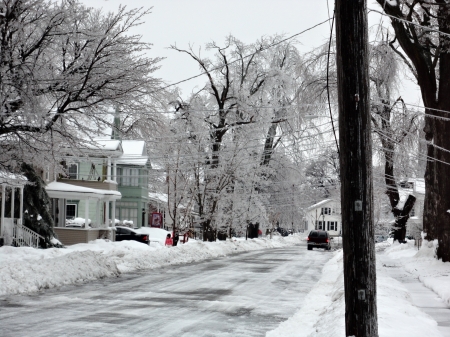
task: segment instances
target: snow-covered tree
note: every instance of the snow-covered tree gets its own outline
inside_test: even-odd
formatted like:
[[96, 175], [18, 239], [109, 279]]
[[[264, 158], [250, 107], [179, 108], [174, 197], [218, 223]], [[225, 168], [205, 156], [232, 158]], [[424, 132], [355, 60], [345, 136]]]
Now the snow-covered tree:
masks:
[[51, 213], [51, 206], [50, 199], [45, 189], [45, 184], [44, 182], [31, 165], [24, 163], [21, 166], [24, 176], [28, 179], [28, 183], [24, 188], [24, 225], [45, 238], [39, 242], [41, 248], [48, 248], [54, 246], [52, 239], [55, 235], [53, 230], [54, 222]]
[[410, 152], [417, 151], [406, 151], [414, 146], [418, 137], [418, 116], [407, 109], [401, 97], [392, 100], [394, 86], [398, 75], [399, 61], [397, 56], [385, 40], [371, 46], [370, 53], [370, 78], [373, 104], [371, 108], [373, 131], [378, 135], [381, 145], [381, 150], [384, 163], [384, 178], [386, 186], [386, 191], [395, 221], [393, 228], [395, 241], [404, 242], [406, 234], [406, 226], [410, 211], [414, 206], [416, 198], [412, 195], [408, 196], [406, 200], [401, 201], [397, 184], [399, 180], [397, 166], [400, 160], [410, 162], [399, 154], [406, 153], [411, 156]]
[[[187, 50], [171, 47], [177, 51], [185, 53], [195, 60], [208, 79], [207, 83], [203, 89], [192, 95], [188, 102], [178, 102], [177, 109], [209, 135], [208, 144], [203, 148], [203, 186], [208, 186], [206, 193], [200, 193], [205, 204], [199, 205], [199, 209], [207, 215], [226, 210], [235, 214], [236, 197], [231, 198], [238, 190], [242, 192], [248, 188], [247, 197], [256, 201], [255, 196], [262, 192], [265, 183], [259, 180], [268, 178], [271, 173], [270, 163], [276, 148], [280, 145], [286, 129], [292, 133], [294, 122], [297, 117], [300, 93], [298, 83], [301, 76], [301, 58], [294, 45], [283, 41], [281, 36], [263, 39], [253, 44], [245, 44], [230, 35], [226, 40], [223, 48], [214, 43], [209, 44], [208, 48], [216, 52], [215, 59], [203, 58], [191, 48]], [[228, 194], [229, 206], [224, 206], [217, 202], [217, 195]], [[250, 187], [240, 181], [247, 181], [255, 181]], [[251, 210], [239, 212], [247, 217]], [[254, 179], [248, 179], [254, 175], [254, 170], [258, 171]], [[244, 168], [253, 168], [253, 172]], [[252, 207], [257, 205], [250, 201]], [[251, 189], [255, 189], [254, 196]]]
[[45, 156], [49, 160], [59, 161], [57, 140], [63, 142], [74, 151], [83, 150], [79, 143], [80, 138], [92, 138], [112, 122], [106, 115], [116, 106], [133, 116], [135, 111], [144, 111], [151, 102], [153, 92], [159, 88], [159, 81], [151, 75], [157, 68], [159, 58], [150, 58], [146, 54], [150, 49], [150, 44], [142, 42], [139, 36], [131, 32], [149, 12], [141, 9], [127, 10], [121, 6], [116, 13], [105, 13], [82, 5], [79, 1], [5, 0], [2, 4], [2, 15], [0, 19], [0, 135], [2, 144], [0, 152], [0, 165], [12, 168], [22, 162], [32, 162], [36, 157]]
[[450, 122], [449, 118], [450, 106], [450, 58], [450, 6], [446, 1], [436, 0], [401, 0], [395, 1], [377, 0], [383, 11], [390, 16], [392, 26], [395, 32], [395, 38], [390, 44], [396, 52], [410, 69], [420, 88], [425, 108], [425, 137], [428, 142], [427, 154], [428, 158], [425, 176], [424, 232], [427, 240], [438, 240], [437, 257], [445, 262], [450, 261], [450, 225], [448, 209], [450, 209], [450, 176], [449, 172], [450, 154]]

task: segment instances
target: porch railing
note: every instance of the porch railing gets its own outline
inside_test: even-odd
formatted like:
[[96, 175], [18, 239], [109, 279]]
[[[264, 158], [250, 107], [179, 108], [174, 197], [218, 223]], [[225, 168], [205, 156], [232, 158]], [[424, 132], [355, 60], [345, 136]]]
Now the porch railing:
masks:
[[20, 224], [14, 224], [13, 229], [13, 244], [14, 244], [20, 247], [28, 246], [29, 247], [38, 248], [39, 246], [39, 239], [44, 239], [42, 236], [26, 227]]

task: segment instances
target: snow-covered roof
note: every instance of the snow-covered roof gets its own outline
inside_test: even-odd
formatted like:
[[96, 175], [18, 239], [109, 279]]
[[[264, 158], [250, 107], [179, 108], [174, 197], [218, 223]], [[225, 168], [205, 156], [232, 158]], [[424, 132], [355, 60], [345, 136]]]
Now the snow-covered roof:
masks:
[[[155, 201], [163, 203], [167, 203], [168, 202], [168, 198], [167, 194], [161, 193], [155, 193], [149, 192], [149, 199]], [[178, 208], [182, 209], [186, 209], [186, 206], [182, 205], [184, 204], [180, 204], [179, 203]]]
[[25, 176], [5, 171], [0, 170], [0, 184], [4, 184], [12, 186], [22, 186], [26, 184], [28, 180]]
[[310, 210], [315, 209], [331, 201], [335, 201], [332, 199], [327, 199], [323, 200], [313, 205], [308, 207], [307, 210]]
[[45, 188], [50, 198], [78, 199], [85, 199], [90, 198], [110, 200], [114, 200], [121, 199], [121, 193], [117, 191], [110, 190], [96, 189], [80, 186], [53, 181], [54, 182], [49, 183]]
[[120, 140], [110, 139], [95, 139], [95, 144], [91, 145], [95, 148], [99, 147], [105, 150], [110, 151], [122, 151], [123, 153], [122, 146]]
[[413, 182], [414, 184], [414, 192], [421, 194], [425, 194], [425, 182], [423, 178], [412, 178], [408, 179], [408, 182]]
[[145, 141], [141, 140], [122, 140], [123, 154], [126, 155], [146, 155], [145, 150]]
[[91, 157], [95, 157], [102, 158], [109, 157], [116, 158], [122, 156], [123, 152], [122, 144], [121, 144], [120, 140], [108, 139], [95, 139], [93, 140], [87, 140], [80, 144], [80, 149], [79, 149], [82, 153]]
[[141, 140], [122, 140], [123, 153], [116, 162], [119, 164], [134, 165], [138, 166], [142, 166], [146, 165], [148, 161], [148, 157], [146, 153], [145, 141]]
[[167, 203], [168, 199], [167, 194], [161, 193], [155, 193], [149, 192], [149, 199], [156, 201], [158, 201], [162, 202]]

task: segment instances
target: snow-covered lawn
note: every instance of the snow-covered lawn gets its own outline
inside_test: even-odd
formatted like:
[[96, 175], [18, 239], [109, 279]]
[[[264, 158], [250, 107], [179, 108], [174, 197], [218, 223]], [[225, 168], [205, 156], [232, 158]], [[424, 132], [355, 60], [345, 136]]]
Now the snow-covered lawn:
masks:
[[[344, 318], [345, 312], [343, 266], [343, 257], [342, 250], [338, 250], [331, 260], [324, 266], [321, 278], [305, 299], [305, 305], [288, 320], [280, 324], [278, 328], [267, 333], [265, 337], [295, 337], [308, 336], [345, 337], [345, 323]], [[410, 295], [404, 286], [396, 280], [386, 275], [381, 264], [377, 262], [377, 302], [379, 333], [380, 337], [415, 336], [442, 336], [437, 327], [437, 323], [411, 303]], [[402, 266], [409, 272], [420, 280], [423, 284], [431, 289], [450, 306], [450, 264], [434, 259], [434, 243], [425, 243], [419, 252], [414, 245], [414, 240], [405, 244], [392, 244], [388, 242], [377, 244], [377, 251], [383, 251], [393, 262]]]
[[248, 240], [236, 239], [232, 241], [205, 242], [192, 240], [174, 247], [165, 247], [157, 242], [151, 242], [150, 246], [134, 241], [111, 242], [103, 240], [98, 240], [85, 244], [79, 244], [60, 249], [55, 248], [43, 250], [30, 248], [0, 247], [0, 295], [35, 292], [43, 289], [57, 287], [63, 285], [79, 283], [106, 277], [117, 276], [121, 273], [147, 269], [152, 269], [168, 265], [190, 263], [246, 251], [287, 246], [304, 242], [305, 238], [300, 236], [276, 237], [271, 240], [267, 239], [258, 239]]

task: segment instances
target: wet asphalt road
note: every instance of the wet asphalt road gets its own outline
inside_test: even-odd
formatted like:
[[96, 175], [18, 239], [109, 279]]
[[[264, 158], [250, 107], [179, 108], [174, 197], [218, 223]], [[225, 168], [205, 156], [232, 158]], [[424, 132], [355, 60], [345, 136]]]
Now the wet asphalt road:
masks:
[[249, 252], [188, 265], [175, 266], [132, 274], [124, 274], [117, 278], [110, 278], [83, 285], [63, 287], [32, 295], [0, 297], [0, 337], [83, 336], [89, 337], [104, 336], [171, 336], [214, 337], [261, 336], [294, 314], [303, 303], [304, 297], [319, 278], [323, 265], [333, 254], [320, 249], [308, 252], [305, 245], [293, 247]]

